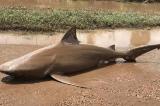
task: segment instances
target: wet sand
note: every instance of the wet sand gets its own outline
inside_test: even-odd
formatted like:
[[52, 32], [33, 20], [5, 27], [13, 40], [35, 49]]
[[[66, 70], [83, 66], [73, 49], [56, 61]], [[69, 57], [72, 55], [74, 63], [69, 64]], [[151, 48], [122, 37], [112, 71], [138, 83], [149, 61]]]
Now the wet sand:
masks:
[[[66, 85], [52, 80], [53, 79], [47, 79], [40, 81], [28, 82], [24, 82], [16, 81], [19, 83], [13, 84], [7, 84], [0, 81], [0, 106], [59, 106], [136, 106], [160, 106], [160, 51], [156, 50], [148, 53], [138, 58], [138, 63], [120, 63], [102, 68], [70, 77], [70, 79], [81, 84], [93, 89], [84, 89]], [[40, 46], [23, 45], [0, 45], [0, 63], [7, 61], [20, 56], [36, 49], [40, 48]], [[6, 75], [0, 73], [0, 80]]]

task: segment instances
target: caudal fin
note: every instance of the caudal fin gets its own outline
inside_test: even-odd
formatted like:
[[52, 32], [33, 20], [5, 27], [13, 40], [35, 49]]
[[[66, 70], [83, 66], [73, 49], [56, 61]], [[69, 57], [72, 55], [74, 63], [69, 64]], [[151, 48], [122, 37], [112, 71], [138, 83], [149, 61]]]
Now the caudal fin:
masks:
[[139, 56], [141, 56], [141, 55], [146, 53], [152, 50], [156, 49], [160, 49], [160, 44], [156, 44], [154, 45], [150, 45], [136, 48], [131, 50], [127, 52], [125, 57], [123, 58], [128, 62], [136, 62], [136, 58]]

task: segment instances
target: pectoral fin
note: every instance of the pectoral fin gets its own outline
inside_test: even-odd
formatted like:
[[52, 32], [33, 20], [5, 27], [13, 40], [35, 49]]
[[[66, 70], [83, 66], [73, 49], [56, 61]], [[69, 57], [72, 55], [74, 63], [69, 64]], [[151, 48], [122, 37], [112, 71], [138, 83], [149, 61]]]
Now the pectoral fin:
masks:
[[60, 74], [58, 73], [54, 73], [56, 74], [50, 74], [51, 77], [57, 81], [62, 83], [65, 84], [74, 86], [82, 88], [88, 88], [83, 86], [82, 86], [75, 83], [71, 81], [70, 81], [68, 77]]

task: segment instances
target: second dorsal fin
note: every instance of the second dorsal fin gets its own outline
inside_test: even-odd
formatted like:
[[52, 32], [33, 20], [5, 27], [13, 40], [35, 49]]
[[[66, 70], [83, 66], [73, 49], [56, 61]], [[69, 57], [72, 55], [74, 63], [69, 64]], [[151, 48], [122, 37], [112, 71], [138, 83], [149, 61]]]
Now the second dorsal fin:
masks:
[[115, 51], [115, 44], [114, 44], [110, 46], [109, 45], [109, 49], [111, 49]]
[[61, 41], [63, 44], [79, 44], [79, 42], [77, 38], [76, 31], [76, 27], [71, 27], [73, 28], [69, 29], [63, 37]]

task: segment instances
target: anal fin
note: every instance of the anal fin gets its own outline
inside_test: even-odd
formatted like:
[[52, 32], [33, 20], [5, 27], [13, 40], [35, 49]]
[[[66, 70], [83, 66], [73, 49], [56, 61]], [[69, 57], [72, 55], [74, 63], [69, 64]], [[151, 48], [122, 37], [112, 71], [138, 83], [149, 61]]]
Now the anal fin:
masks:
[[83, 88], [87, 88], [87, 87], [79, 85], [69, 80], [67, 76], [62, 75], [58, 73], [54, 73], [56, 74], [50, 74], [51, 77], [57, 81], [62, 83], [65, 84], [78, 87]]

